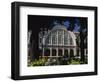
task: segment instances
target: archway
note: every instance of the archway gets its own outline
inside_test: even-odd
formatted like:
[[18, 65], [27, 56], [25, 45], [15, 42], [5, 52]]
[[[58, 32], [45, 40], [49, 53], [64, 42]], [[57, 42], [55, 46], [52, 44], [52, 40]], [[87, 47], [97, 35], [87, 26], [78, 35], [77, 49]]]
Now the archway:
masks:
[[65, 49], [64, 52], [64, 56], [68, 57], [69, 53], [68, 55], [68, 49]]
[[46, 49], [45, 52], [45, 56], [50, 56], [50, 49]]
[[52, 49], [52, 56], [56, 56], [56, 49]]
[[58, 56], [62, 56], [62, 49], [59, 49], [58, 52]]

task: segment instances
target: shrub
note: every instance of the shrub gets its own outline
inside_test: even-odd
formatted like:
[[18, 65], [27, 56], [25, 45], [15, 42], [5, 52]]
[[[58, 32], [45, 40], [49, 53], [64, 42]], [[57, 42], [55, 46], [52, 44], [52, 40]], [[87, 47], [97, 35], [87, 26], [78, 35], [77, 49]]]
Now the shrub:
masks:
[[69, 64], [74, 65], [80, 64], [80, 60], [74, 60], [72, 59], [69, 63]]
[[45, 65], [46, 59], [44, 58], [40, 58], [42, 59], [32, 61], [31, 64], [31, 66], [41, 66]]

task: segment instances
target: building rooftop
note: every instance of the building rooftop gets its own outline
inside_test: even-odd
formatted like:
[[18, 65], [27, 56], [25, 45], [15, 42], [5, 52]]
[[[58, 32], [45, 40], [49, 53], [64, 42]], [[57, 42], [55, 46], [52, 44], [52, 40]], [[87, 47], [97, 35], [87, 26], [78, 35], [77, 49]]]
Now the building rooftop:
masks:
[[67, 30], [65, 26], [63, 25], [57, 25], [55, 26], [54, 26], [52, 30], [60, 29]]

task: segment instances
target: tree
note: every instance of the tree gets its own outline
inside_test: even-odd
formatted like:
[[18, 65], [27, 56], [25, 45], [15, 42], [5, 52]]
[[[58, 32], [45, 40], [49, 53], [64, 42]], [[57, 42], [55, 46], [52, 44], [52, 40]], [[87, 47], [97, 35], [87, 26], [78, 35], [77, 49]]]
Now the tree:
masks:
[[81, 62], [85, 63], [83, 62], [85, 62], [85, 58], [84, 51], [86, 43], [84, 41], [87, 36], [87, 20], [85, 19], [79, 19], [80, 23], [80, 30], [79, 28], [80, 36], [80, 43], [81, 55]]

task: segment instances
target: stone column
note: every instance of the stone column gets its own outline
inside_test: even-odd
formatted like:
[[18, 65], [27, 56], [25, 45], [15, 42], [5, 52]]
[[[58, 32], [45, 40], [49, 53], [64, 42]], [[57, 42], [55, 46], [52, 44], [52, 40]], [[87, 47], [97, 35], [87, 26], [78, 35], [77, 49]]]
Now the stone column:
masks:
[[58, 48], [56, 48], [56, 55], [58, 58]]
[[70, 48], [66, 49], [68, 50], [68, 55], [70, 58]]
[[73, 49], [74, 53], [74, 56], [76, 56], [76, 48]]
[[51, 41], [51, 46], [52, 44], [52, 33], [50, 37]]
[[84, 54], [86, 57], [86, 49], [84, 49]]
[[52, 48], [50, 48], [50, 57], [52, 57]]
[[62, 48], [62, 52], [63, 54], [62, 55], [64, 56], [64, 48]]

